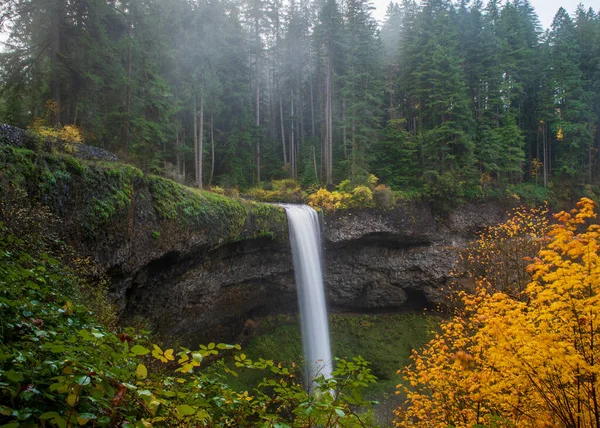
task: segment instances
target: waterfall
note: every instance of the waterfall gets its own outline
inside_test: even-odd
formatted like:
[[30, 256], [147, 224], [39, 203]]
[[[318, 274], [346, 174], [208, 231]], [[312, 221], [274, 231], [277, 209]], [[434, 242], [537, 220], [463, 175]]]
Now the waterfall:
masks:
[[332, 361], [326, 303], [323, 283], [321, 263], [321, 236], [319, 224], [319, 218], [315, 210], [305, 205], [294, 205], [282, 204], [286, 211], [287, 215], [300, 312], [302, 339], [304, 356], [307, 368], [306, 373], [306, 383], [311, 390], [314, 378], [322, 374], [326, 377], [330, 377], [332, 370]]

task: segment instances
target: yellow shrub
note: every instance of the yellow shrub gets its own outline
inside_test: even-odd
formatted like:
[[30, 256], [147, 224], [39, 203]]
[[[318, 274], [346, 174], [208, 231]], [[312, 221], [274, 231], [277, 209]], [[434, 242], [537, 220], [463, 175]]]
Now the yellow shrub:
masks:
[[75, 125], [64, 125], [62, 128], [58, 129], [58, 138], [68, 143], [82, 143], [83, 139], [82, 131]]
[[326, 211], [332, 212], [338, 209], [347, 208], [350, 197], [350, 194], [336, 191], [330, 192], [326, 189], [320, 188], [317, 192], [309, 196], [308, 204], [315, 209], [322, 209]]
[[369, 177], [369, 183], [371, 187], [376, 187], [379, 181], [379, 178], [373, 174], [370, 174]]
[[358, 186], [352, 190], [350, 201], [351, 201], [350, 206], [356, 208], [366, 208], [374, 206], [373, 194], [370, 188], [366, 186]]
[[38, 117], [34, 119], [33, 123], [29, 128], [30, 130], [44, 138], [54, 141], [59, 141], [64, 144], [63, 149], [68, 153], [73, 153], [77, 151], [77, 144], [81, 144], [83, 140], [83, 133], [81, 129], [75, 125], [68, 125], [53, 127], [46, 126], [43, 119]]

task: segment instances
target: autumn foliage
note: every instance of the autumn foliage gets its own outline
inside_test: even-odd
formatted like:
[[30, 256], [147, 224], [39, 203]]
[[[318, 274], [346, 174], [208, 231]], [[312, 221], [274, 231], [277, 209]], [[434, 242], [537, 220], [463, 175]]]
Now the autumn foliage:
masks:
[[596, 215], [594, 203], [589, 199], [582, 199], [573, 211], [556, 214], [556, 224], [549, 227], [548, 238], [526, 268], [530, 280], [520, 295], [494, 288], [482, 276], [473, 292], [462, 291], [461, 296], [464, 306], [454, 318], [443, 325], [440, 333], [420, 352], [414, 352], [412, 366], [405, 370], [407, 405], [396, 410], [396, 426], [459, 427], [483, 426], [579, 427], [600, 426], [600, 409], [598, 391], [599, 358], [600, 270], [600, 226], [594, 222]]
[[466, 246], [465, 250], [460, 253], [457, 266], [453, 273], [457, 285], [462, 289], [474, 290], [479, 285], [488, 285], [491, 291], [500, 291], [519, 299], [531, 278], [526, 272], [526, 268], [532, 256], [537, 254], [548, 238], [549, 222], [547, 207], [531, 208], [522, 206], [513, 210], [505, 222], [485, 227], [476, 240]]

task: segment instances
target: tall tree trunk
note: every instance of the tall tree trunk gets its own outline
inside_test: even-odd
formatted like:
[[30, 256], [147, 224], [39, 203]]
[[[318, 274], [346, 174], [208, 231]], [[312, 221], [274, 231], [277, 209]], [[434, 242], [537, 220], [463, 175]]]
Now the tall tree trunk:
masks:
[[133, 41], [132, 36], [132, 29], [133, 27], [130, 18], [131, 11], [129, 11], [128, 16], [128, 39], [127, 44], [127, 79], [126, 90], [125, 111], [126, 114], [125, 119], [124, 140], [126, 154], [128, 151], [130, 136], [131, 110], [132, 78], [131, 80], [132, 72], [132, 54], [131, 45]]
[[319, 178], [317, 169], [316, 154], [316, 150], [314, 146], [315, 145], [311, 146], [312, 150], [313, 164], [315, 176], [316, 181], [319, 182]]
[[346, 104], [345, 99], [342, 99], [342, 141], [344, 153], [344, 157], [347, 161], [348, 157], [347, 143], [346, 126]]
[[304, 114], [304, 102], [302, 86], [302, 82], [303, 80], [301, 75], [298, 82], [300, 82], [298, 90], [298, 105], [297, 107], [299, 119], [298, 117], [299, 138], [298, 147], [300, 147], [304, 144], [305, 140]]
[[193, 100], [193, 134], [194, 156], [194, 160], [195, 182], [196, 186], [198, 186], [199, 180], [198, 149], [198, 145], [197, 122], [197, 110], [196, 95], [194, 95]]
[[281, 93], [279, 95], [279, 110], [281, 134], [281, 138], [282, 142], [283, 152], [284, 167], [287, 171], [288, 167], [288, 163], [286, 143], [285, 134], [284, 120], [283, 111], [283, 103]]
[[50, 42], [51, 58], [51, 71], [52, 75], [51, 82], [51, 96], [54, 103], [52, 114], [52, 124], [56, 126], [60, 124], [61, 98], [60, 76], [61, 34], [62, 15], [64, 8], [63, 0], [54, 0], [51, 18], [51, 38]]
[[542, 130], [543, 146], [543, 177], [544, 187], [547, 187], [548, 163], [547, 134], [546, 130], [547, 124], [545, 120], [543, 126]]
[[329, 52], [327, 67], [327, 85], [326, 104], [327, 128], [326, 135], [327, 133], [326, 152], [326, 182], [327, 186], [333, 186], [332, 171], [332, 157], [333, 135], [333, 81], [332, 83], [333, 77], [333, 62], [332, 53]]
[[180, 143], [180, 136], [179, 131], [177, 128], [176, 133], [175, 152], [176, 160], [177, 176], [179, 177], [181, 173], [181, 164]]
[[292, 89], [291, 96], [291, 118], [290, 123], [291, 127], [290, 142], [290, 147], [291, 169], [291, 177], [295, 179], [296, 177], [296, 152], [294, 134], [294, 93]]
[[314, 101], [313, 82], [312, 74], [310, 74], [309, 77], [310, 99], [311, 121], [311, 137], [315, 137], [316, 135], [315, 122]]
[[257, 183], [260, 183], [261, 179], [261, 164], [260, 143], [260, 139], [258, 135], [258, 129], [260, 125], [260, 68], [259, 64], [260, 52], [260, 32], [258, 18], [255, 18], [255, 26], [256, 48], [255, 75], [256, 80], [255, 95], [256, 123], [256, 130], [257, 134], [256, 139], [256, 159], [257, 179]]
[[198, 153], [198, 171], [199, 169], [198, 177], [198, 181], [197, 185], [201, 190], [203, 187], [203, 151], [204, 117], [204, 95], [202, 92], [200, 100], [200, 121], [198, 141], [199, 142]]
[[213, 177], [214, 173], [215, 159], [214, 138], [214, 137], [213, 115], [211, 111], [210, 120], [210, 124], [211, 146], [211, 168], [209, 181], [208, 185], [211, 186], [212, 184]]

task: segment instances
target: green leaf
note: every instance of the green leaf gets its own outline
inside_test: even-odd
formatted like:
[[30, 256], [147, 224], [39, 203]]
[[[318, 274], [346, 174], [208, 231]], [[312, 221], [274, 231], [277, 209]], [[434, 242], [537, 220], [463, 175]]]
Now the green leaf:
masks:
[[149, 353], [150, 351], [150, 350], [140, 345], [136, 345], [131, 348], [131, 352], [136, 355], [145, 355]]
[[88, 331], [84, 330], [80, 330], [78, 333], [78, 335], [87, 341], [91, 341], [94, 339], [93, 337]]
[[344, 411], [342, 409], [336, 408], [335, 407], [335, 411], [337, 415], [341, 418], [343, 418], [345, 415]]
[[9, 380], [16, 383], [22, 380], [23, 379], [23, 375], [20, 373], [18, 373], [13, 370], [10, 370], [6, 372], [5, 375]]
[[195, 413], [195, 411], [191, 406], [187, 405], [179, 405], [181, 406], [177, 406], [177, 411], [183, 416], [187, 416], [191, 415]]
[[64, 345], [54, 345], [50, 347], [50, 352], [55, 353], [61, 353], [65, 351], [65, 349]]
[[60, 416], [57, 412], [46, 412], [39, 416], [40, 419], [44, 420], [48, 419], [52, 419]]
[[19, 422], [12, 422], [4, 425], [3, 424], [1, 428], [18, 428], [20, 424]]

